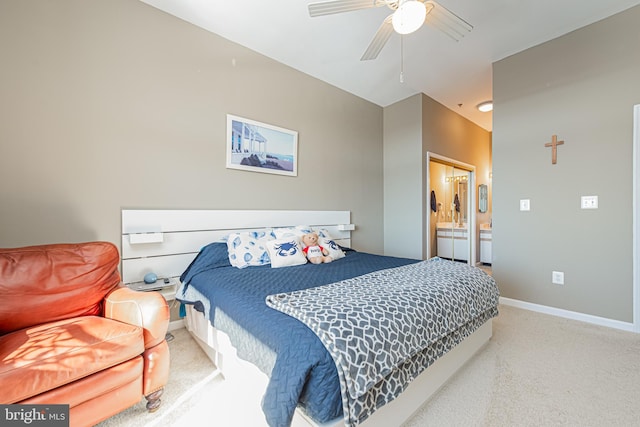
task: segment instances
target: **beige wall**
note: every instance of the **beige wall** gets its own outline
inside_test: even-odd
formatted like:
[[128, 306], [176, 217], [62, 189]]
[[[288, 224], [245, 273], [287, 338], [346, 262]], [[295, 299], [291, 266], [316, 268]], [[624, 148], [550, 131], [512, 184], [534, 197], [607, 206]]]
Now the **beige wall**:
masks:
[[[426, 189], [426, 153], [430, 152], [468, 164], [476, 166], [476, 189], [469, 189], [477, 193], [477, 184], [489, 184], [489, 172], [491, 168], [491, 133], [483, 129], [424, 94], [419, 94], [406, 99], [384, 109], [384, 151], [385, 225], [384, 242], [386, 254], [422, 259], [427, 257], [427, 241], [432, 239], [431, 235], [434, 231], [435, 224], [431, 224], [431, 233], [425, 233], [427, 218], [430, 214], [429, 197], [431, 189]], [[477, 223], [490, 221], [491, 213], [477, 215]]]
[[[495, 63], [493, 82], [495, 107], [493, 119], [493, 236], [494, 276], [499, 284], [502, 296], [542, 305], [628, 322], [632, 321], [632, 107], [640, 101], [640, 49], [640, 6], [635, 8]], [[551, 165], [551, 150], [544, 147], [554, 133], [565, 143], [558, 148], [557, 165]], [[580, 210], [580, 198], [584, 195], [598, 195], [599, 210]], [[551, 284], [553, 270], [565, 273], [565, 286]], [[531, 212], [519, 212], [519, 199], [531, 199]]]
[[388, 255], [422, 259], [423, 237], [423, 187], [422, 168], [424, 163], [421, 146], [422, 132], [421, 124], [422, 120], [421, 95], [416, 95], [384, 108], [384, 253]]
[[[350, 209], [357, 227], [353, 246], [366, 251], [421, 258], [425, 253], [424, 221], [429, 211], [423, 155], [429, 151], [477, 166], [477, 184], [489, 183], [492, 200], [494, 273], [504, 297], [630, 322], [632, 318], [632, 168], [631, 164], [632, 106], [640, 101], [639, 7], [494, 64], [493, 181], [489, 181], [492, 135], [422, 94], [383, 109], [134, 0], [59, 0], [55, 2], [23, 0], [0, 2], [0, 199], [0, 247], [99, 239], [119, 243], [120, 208], [206, 209]], [[299, 176], [295, 178], [225, 169], [225, 114], [234, 114], [299, 131]], [[550, 150], [542, 146], [556, 133], [566, 143], [559, 148], [558, 165], [550, 165]], [[580, 195], [599, 195], [600, 210], [579, 210]], [[565, 286], [551, 285], [551, 270], [565, 271]], [[532, 211], [518, 212], [518, 199], [531, 198]]]
[[[205, 209], [304, 209], [351, 210], [356, 229], [352, 239], [355, 248], [379, 253], [383, 251], [382, 108], [134, 0], [25, 0], [0, 2], [0, 95], [0, 248], [65, 241], [104, 240], [119, 243], [121, 208]], [[299, 131], [298, 178], [225, 169], [226, 114], [232, 114]]]

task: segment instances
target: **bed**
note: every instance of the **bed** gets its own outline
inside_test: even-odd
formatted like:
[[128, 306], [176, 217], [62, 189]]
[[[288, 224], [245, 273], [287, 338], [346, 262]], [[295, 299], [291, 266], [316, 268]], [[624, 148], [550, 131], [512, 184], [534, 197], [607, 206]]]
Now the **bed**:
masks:
[[[464, 264], [435, 258], [425, 261], [368, 254], [351, 248], [350, 233], [353, 228], [348, 211], [123, 211], [123, 276], [125, 280], [140, 277], [151, 267], [162, 277], [180, 273], [180, 285], [175, 298], [184, 303], [188, 328], [228, 380], [264, 389], [261, 405], [267, 425], [398, 425], [407, 418], [491, 337], [491, 318], [497, 315], [498, 292], [494, 281], [482, 271]], [[272, 268], [272, 263], [237, 268], [231, 265], [228, 237], [241, 234], [276, 240], [274, 229], [294, 231], [300, 224], [318, 231], [343, 254], [329, 264], [314, 265], [309, 263]], [[155, 235], [142, 241], [161, 240], [132, 246], [132, 235]], [[271, 251], [274, 266], [279, 257]]]

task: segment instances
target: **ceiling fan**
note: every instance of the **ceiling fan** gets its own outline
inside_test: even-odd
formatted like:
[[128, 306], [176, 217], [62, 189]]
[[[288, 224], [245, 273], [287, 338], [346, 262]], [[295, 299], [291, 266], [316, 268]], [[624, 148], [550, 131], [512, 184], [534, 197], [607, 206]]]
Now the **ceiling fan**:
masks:
[[387, 42], [394, 30], [400, 34], [408, 34], [417, 30], [425, 23], [435, 27], [449, 36], [454, 40], [458, 41], [474, 28], [470, 24], [437, 2], [430, 0], [332, 0], [308, 4], [309, 16], [314, 17], [365, 9], [386, 6], [394, 12], [386, 18], [378, 29], [371, 42], [361, 58], [362, 61], [375, 59]]

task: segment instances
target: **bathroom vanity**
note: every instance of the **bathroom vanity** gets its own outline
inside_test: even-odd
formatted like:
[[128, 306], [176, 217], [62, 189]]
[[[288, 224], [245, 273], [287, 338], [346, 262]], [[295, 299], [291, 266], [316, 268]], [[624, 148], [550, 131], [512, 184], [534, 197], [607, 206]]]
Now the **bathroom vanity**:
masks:
[[480, 224], [480, 262], [486, 264], [492, 264], [492, 230], [490, 224]]
[[459, 260], [464, 261], [468, 261], [469, 253], [469, 237], [468, 228], [466, 223], [460, 224], [448, 222], [440, 222], [436, 224], [437, 232], [437, 256], [442, 258]]

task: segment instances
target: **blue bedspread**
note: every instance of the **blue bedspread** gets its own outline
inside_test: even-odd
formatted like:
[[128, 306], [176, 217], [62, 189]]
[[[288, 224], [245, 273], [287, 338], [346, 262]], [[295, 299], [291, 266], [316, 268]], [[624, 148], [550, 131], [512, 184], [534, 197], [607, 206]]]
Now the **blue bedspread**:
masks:
[[277, 355], [262, 406], [269, 426], [289, 426], [297, 405], [301, 405], [309, 416], [318, 422], [325, 422], [341, 417], [343, 413], [339, 379], [333, 359], [313, 331], [297, 320], [266, 305], [265, 300], [269, 294], [293, 291], [332, 283], [382, 269], [391, 268], [418, 262], [412, 259], [388, 257], [346, 250], [346, 257], [327, 264], [312, 264], [272, 269], [270, 265], [240, 269], [231, 267], [228, 261], [226, 243], [212, 243], [204, 248], [183, 274], [180, 280], [188, 286], [192, 286], [208, 298], [211, 304], [211, 323], [216, 327], [215, 308], [220, 309], [236, 323], [270, 347]]

